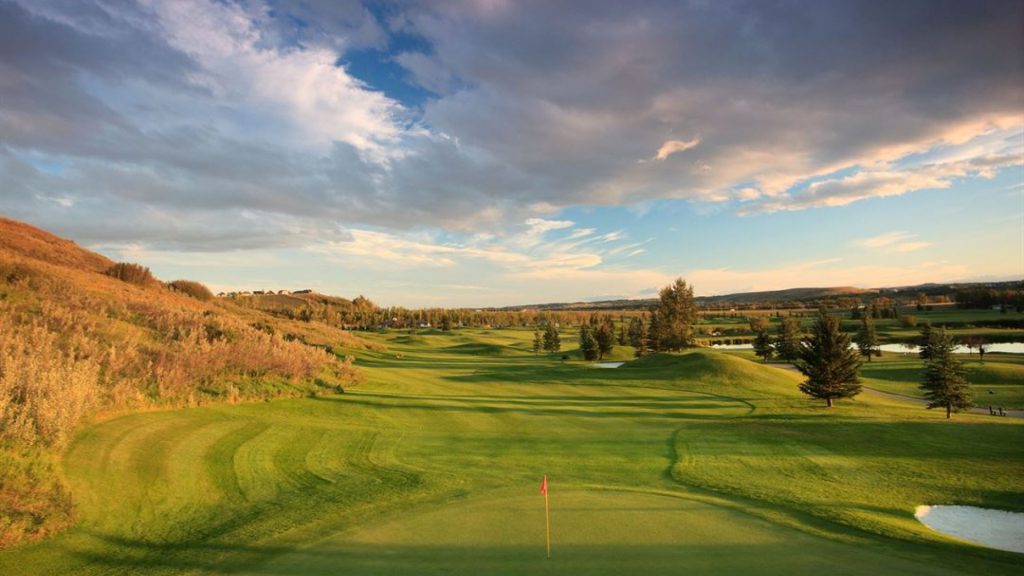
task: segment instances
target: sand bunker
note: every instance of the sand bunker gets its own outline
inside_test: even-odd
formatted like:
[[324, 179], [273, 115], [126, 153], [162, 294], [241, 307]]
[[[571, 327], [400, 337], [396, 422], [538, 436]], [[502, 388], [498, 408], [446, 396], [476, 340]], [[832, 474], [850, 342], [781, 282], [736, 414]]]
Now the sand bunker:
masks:
[[602, 368], [617, 368], [623, 365], [625, 362], [599, 362], [594, 364], [594, 366]]
[[1024, 553], [1024, 513], [1019, 513], [968, 506], [941, 505], [935, 506], [921, 505], [916, 508], [915, 517], [926, 526], [940, 533], [972, 542], [985, 547], [1020, 553]]

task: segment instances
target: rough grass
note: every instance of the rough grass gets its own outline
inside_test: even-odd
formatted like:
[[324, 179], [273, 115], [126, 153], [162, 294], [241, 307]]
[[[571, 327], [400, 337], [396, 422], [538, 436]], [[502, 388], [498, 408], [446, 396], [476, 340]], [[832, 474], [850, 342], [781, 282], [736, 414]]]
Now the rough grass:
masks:
[[[0, 572], [30, 574], [196, 573], [307, 574], [546, 573], [835, 574], [1019, 574], [1019, 556], [970, 546], [936, 534], [913, 521], [914, 506], [924, 503], [965, 503], [1022, 511], [1023, 423], [962, 414], [950, 422], [922, 408], [878, 397], [863, 397], [828, 410], [796, 392], [796, 374], [710, 350], [644, 358], [617, 370], [595, 370], [585, 363], [529, 353], [530, 330], [457, 331], [449, 335], [375, 335], [390, 348], [352, 350], [368, 381], [345, 395], [131, 415], [90, 427], [74, 441], [62, 462], [81, 517], [75, 529], [47, 542], [0, 553]], [[550, 475], [554, 558], [544, 560], [540, 475]], [[469, 340], [503, 348], [501, 356], [453, 353], [448, 347]]]

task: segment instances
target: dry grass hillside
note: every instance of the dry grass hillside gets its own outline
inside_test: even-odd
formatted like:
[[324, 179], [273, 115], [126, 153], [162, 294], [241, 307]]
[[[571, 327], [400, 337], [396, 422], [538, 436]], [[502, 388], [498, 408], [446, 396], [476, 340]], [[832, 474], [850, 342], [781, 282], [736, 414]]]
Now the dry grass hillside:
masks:
[[81, 425], [91, 419], [134, 410], [256, 400], [331, 392], [356, 381], [357, 374], [349, 359], [338, 358], [331, 349], [360, 347], [360, 338], [326, 325], [281, 318], [222, 299], [207, 299], [197, 283], [159, 283], [142, 265], [117, 266], [108, 259], [27, 224], [0, 218], [0, 548], [51, 534], [72, 523], [74, 515], [70, 499], [54, 471], [55, 458]]

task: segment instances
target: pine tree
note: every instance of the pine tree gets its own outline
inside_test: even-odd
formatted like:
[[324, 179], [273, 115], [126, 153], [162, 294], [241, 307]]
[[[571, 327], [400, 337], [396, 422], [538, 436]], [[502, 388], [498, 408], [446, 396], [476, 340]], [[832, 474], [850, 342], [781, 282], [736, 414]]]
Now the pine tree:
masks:
[[772, 338], [766, 329], [761, 329], [757, 334], [753, 343], [753, 348], [755, 353], [758, 357], [762, 357], [764, 362], [767, 362], [773, 355], [775, 351]]
[[543, 346], [545, 351], [552, 352], [556, 352], [560, 351], [561, 347], [560, 337], [557, 329], [554, 325], [549, 323], [546, 328], [543, 338]]
[[661, 322], [657, 311], [652, 309], [648, 326], [647, 335], [648, 348], [652, 351], [656, 353], [661, 351], [661, 340], [659, 336], [661, 332]]
[[930, 356], [926, 362], [923, 380], [919, 388], [923, 390], [925, 398], [929, 401], [927, 408], [945, 408], [947, 420], [951, 417], [951, 412], [959, 412], [972, 406], [972, 396], [963, 366], [954, 354], [955, 345], [951, 337], [944, 329], [931, 332]]
[[798, 386], [801, 391], [815, 398], [825, 399], [828, 407], [832, 407], [834, 399], [853, 397], [861, 392], [858, 374], [860, 363], [857, 351], [851, 348], [850, 336], [840, 331], [840, 322], [837, 318], [822, 314], [818, 318], [811, 335], [800, 347], [798, 370], [806, 376], [807, 380]]
[[534, 354], [539, 354], [539, 353], [543, 347], [542, 335], [538, 327], [534, 333], [533, 346], [533, 350]]
[[614, 335], [612, 327], [609, 323], [603, 323], [597, 327], [594, 333], [598, 348], [598, 358], [600, 359], [612, 351], [614, 344]]
[[934, 336], [930, 323], [925, 323], [922, 327], [917, 341], [919, 348], [919, 357], [923, 360], [931, 359]]
[[630, 321], [629, 332], [629, 344], [634, 347], [634, 355], [639, 358], [646, 354], [647, 347], [647, 331], [646, 324], [642, 318], [634, 318]]
[[862, 320], [861, 327], [856, 336], [855, 341], [860, 354], [867, 357], [870, 363], [873, 356], [882, 354], [878, 348], [879, 343], [873, 322], [865, 316]]
[[580, 326], [579, 337], [579, 346], [582, 354], [585, 360], [590, 361], [598, 359], [598, 343], [594, 336], [593, 330], [589, 324], [584, 324]]
[[778, 336], [776, 342], [776, 352], [780, 359], [787, 361], [794, 361], [798, 359], [800, 354], [801, 333], [799, 323], [795, 318], [787, 317], [782, 320], [778, 327]]

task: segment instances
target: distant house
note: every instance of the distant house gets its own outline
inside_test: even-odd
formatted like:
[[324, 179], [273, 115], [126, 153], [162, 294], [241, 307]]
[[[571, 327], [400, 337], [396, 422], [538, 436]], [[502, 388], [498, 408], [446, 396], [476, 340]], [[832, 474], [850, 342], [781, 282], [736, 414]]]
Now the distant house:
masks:
[[297, 290], [292, 292], [292, 294], [306, 294], [314, 292], [310, 289], [303, 289], [301, 290]]
[[290, 294], [291, 293], [287, 290], [281, 289], [283, 290], [278, 290], [277, 294], [282, 295]]

